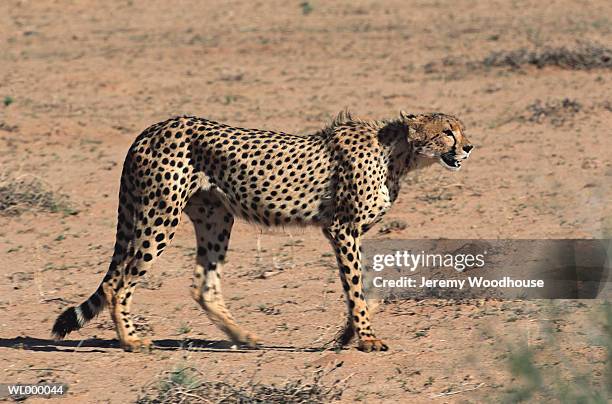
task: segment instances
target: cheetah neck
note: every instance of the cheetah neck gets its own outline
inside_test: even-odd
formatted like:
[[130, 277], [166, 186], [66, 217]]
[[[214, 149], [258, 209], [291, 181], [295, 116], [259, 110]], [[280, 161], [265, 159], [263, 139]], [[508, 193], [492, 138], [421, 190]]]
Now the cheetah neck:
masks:
[[379, 135], [379, 140], [381, 148], [383, 164], [386, 168], [387, 172], [386, 185], [389, 191], [389, 196], [392, 203], [399, 194], [402, 179], [409, 171], [417, 169], [421, 167], [420, 160], [414, 151], [414, 145], [408, 139], [406, 135], [408, 131], [406, 125], [401, 122], [391, 122], [380, 130]]

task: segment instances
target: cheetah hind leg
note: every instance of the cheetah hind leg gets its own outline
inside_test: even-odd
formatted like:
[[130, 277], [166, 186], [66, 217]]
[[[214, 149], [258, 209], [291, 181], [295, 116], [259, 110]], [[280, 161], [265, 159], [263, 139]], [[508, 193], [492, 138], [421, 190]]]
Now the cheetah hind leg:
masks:
[[191, 291], [192, 296], [204, 310], [212, 322], [235, 342], [252, 347], [257, 347], [258, 339], [255, 335], [244, 330], [239, 326], [225, 305], [221, 290], [221, 271], [226, 255], [234, 217], [211, 192], [199, 192], [191, 198], [185, 209], [188, 216], [194, 225], [197, 243], [196, 265], [194, 270]]
[[[152, 346], [151, 340], [140, 336], [137, 331], [131, 316], [131, 309], [135, 288], [144, 275], [150, 270], [156, 260], [164, 251], [171, 242], [174, 236], [174, 231], [180, 222], [180, 213], [169, 217], [170, 226], [165, 226], [155, 221], [153, 226], [149, 226], [143, 221], [144, 215], [136, 215], [139, 219], [134, 227], [135, 231], [129, 231], [128, 242], [117, 234], [117, 241], [122, 246], [121, 250], [126, 254], [116, 263], [106, 276], [102, 286], [108, 308], [115, 326], [121, 347], [127, 351], [148, 351]], [[158, 206], [160, 201], [152, 201], [145, 207], [140, 207], [140, 211], [150, 211], [153, 206]]]
[[135, 327], [129, 315], [129, 306], [131, 306], [131, 297], [133, 292], [134, 286], [120, 289], [115, 292], [110, 285], [106, 283], [103, 286], [106, 302], [110, 310], [111, 317], [115, 325], [121, 348], [129, 352], [136, 352], [149, 351], [152, 347], [152, 340], [139, 336], [136, 332]]

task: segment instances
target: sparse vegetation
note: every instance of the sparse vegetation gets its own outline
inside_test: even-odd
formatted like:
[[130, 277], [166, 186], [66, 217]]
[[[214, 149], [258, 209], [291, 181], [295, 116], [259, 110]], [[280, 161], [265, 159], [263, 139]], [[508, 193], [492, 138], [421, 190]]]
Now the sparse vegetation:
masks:
[[555, 67], [567, 70], [579, 70], [612, 69], [612, 49], [595, 44], [584, 44], [574, 47], [544, 47], [540, 49], [531, 50], [524, 48], [513, 50], [492, 52], [481, 60], [464, 62], [461, 58], [451, 57], [446, 57], [437, 62], [431, 62], [424, 65], [425, 74], [445, 72], [446, 78], [459, 78], [462, 74], [494, 68], [520, 69], [529, 66], [533, 66], [538, 68]]
[[428, 333], [427, 330], [418, 330], [415, 332], [415, 336], [416, 338], [423, 337], [427, 336]]
[[560, 100], [550, 101], [543, 103], [542, 101], [538, 100], [527, 107], [528, 115], [524, 117], [527, 121], [541, 123], [547, 121], [556, 126], [561, 126], [570, 118], [577, 113], [581, 111], [582, 106], [578, 101], [567, 98]]
[[406, 229], [407, 225], [403, 220], [401, 220], [395, 219], [397, 220], [392, 220], [388, 222], [383, 223], [378, 232], [380, 234], [387, 234], [395, 232], [400, 232]]
[[10, 105], [14, 102], [14, 99], [10, 96], [5, 96], [3, 100], [3, 104], [8, 107]]
[[220, 404], [239, 403], [327, 403], [341, 399], [343, 391], [342, 387], [346, 379], [342, 380], [336, 380], [328, 385], [322, 380], [337, 368], [327, 371], [320, 369], [314, 372], [309, 376], [287, 381], [280, 385], [259, 383], [252, 380], [253, 378], [245, 378], [239, 381], [210, 381], [202, 380], [201, 374], [197, 369], [190, 367], [179, 367], [166, 373], [164, 378], [145, 387], [142, 396], [137, 399], [136, 404], [152, 404], [172, 402], [188, 403], [205, 403], [212, 402]]
[[235, 102], [239, 99], [239, 97], [234, 95], [226, 95], [223, 99], [222, 104], [224, 105], [228, 105]]
[[15, 132], [19, 130], [19, 127], [16, 125], [12, 125], [8, 124], [5, 122], [0, 121], [0, 131], [11, 132]]
[[190, 331], [191, 333], [191, 328], [188, 324], [184, 323], [183, 323], [178, 327], [177, 332], [179, 335], [186, 334], [188, 334]]
[[299, 4], [302, 10], [303, 15], [307, 15], [311, 13], [314, 9], [312, 5], [307, 1], [305, 1]]
[[280, 309], [277, 308], [272, 306], [268, 306], [264, 304], [260, 304], [258, 307], [259, 311], [267, 315], [277, 315], [281, 314], [281, 313]]
[[[560, 362], [564, 363], [569, 373], [569, 378], [560, 374], [557, 370], [553, 372], [546, 366], [539, 365], [536, 360], [536, 349], [525, 345], [510, 347], [510, 353], [507, 358], [510, 372], [519, 383], [513, 383], [513, 387], [507, 391], [507, 396], [505, 402], [509, 403], [541, 401], [544, 397], [547, 401], [566, 403], [602, 404], [608, 402], [607, 398], [612, 392], [612, 307], [609, 303], [605, 303], [602, 310], [603, 324], [603, 339], [600, 344], [607, 352], [606, 364], [607, 368], [603, 377], [603, 385], [594, 381], [591, 373], [582, 373], [578, 371], [578, 367], [566, 358], [560, 357]], [[556, 346], [556, 331], [552, 328], [549, 332], [549, 342], [552, 346]]]
[[544, 48], [540, 50], [534, 50], [520, 49], [512, 51], [505, 51], [493, 52], [482, 60], [480, 64], [486, 67], [500, 67], [519, 68], [527, 65], [531, 65], [540, 68], [554, 66], [565, 69], [572, 70], [612, 69], [612, 49], [594, 44], [588, 44], [579, 46], [575, 48], [560, 47], [554, 48]]
[[66, 215], [74, 215], [78, 213], [70, 204], [66, 196], [54, 192], [39, 178], [32, 176], [24, 176], [14, 177], [6, 173], [0, 173], [0, 215], [11, 216], [19, 215], [26, 211], [37, 211], [60, 212]]

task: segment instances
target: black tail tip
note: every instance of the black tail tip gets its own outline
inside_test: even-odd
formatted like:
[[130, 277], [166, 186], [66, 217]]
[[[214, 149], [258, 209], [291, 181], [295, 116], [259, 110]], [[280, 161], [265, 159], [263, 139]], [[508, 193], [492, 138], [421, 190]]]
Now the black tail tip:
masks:
[[80, 328], [79, 322], [78, 322], [75, 308], [71, 307], [62, 313], [56, 320], [52, 329], [52, 335], [57, 339], [62, 339], [69, 333]]

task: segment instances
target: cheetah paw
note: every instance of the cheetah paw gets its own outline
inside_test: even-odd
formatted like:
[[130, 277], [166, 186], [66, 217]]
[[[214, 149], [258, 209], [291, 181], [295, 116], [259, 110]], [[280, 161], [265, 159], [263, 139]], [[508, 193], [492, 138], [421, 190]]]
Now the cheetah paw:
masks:
[[382, 351], [386, 351], [389, 349], [387, 344], [380, 339], [374, 338], [369, 338], [367, 339], [360, 339], [359, 342], [358, 349], [364, 352]]
[[151, 340], [147, 338], [136, 338], [120, 342], [121, 348], [127, 352], [147, 352], [151, 351], [153, 345]]
[[234, 341], [238, 343], [246, 346], [250, 348], [257, 348], [259, 344], [260, 346], [259, 338], [254, 334], [247, 332], [245, 332], [240, 335], [233, 338]]

